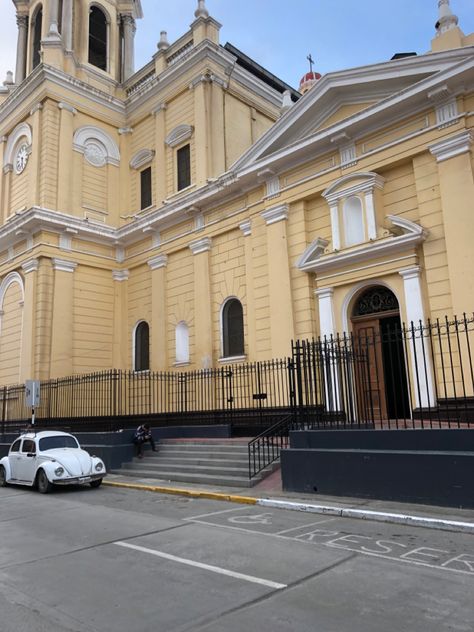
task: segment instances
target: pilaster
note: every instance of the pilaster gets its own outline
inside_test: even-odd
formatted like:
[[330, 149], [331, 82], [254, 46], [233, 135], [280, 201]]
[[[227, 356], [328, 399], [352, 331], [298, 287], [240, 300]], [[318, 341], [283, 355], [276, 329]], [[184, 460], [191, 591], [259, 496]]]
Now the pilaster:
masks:
[[152, 370], [164, 370], [168, 367], [167, 346], [167, 311], [166, 288], [167, 280], [166, 275], [167, 271], [168, 259], [167, 255], [160, 255], [148, 261], [151, 272], [152, 286], [152, 307], [151, 330], [151, 366]]
[[195, 159], [195, 178], [194, 182], [198, 187], [205, 185], [210, 174], [209, 166], [210, 158], [210, 148], [211, 144], [209, 132], [210, 128], [209, 114], [210, 112], [209, 94], [210, 88], [210, 76], [204, 75], [191, 85], [191, 89], [194, 89], [194, 107], [195, 129], [194, 145]]
[[72, 106], [66, 103], [59, 103], [58, 107], [60, 111], [59, 151], [58, 164], [57, 199], [57, 210], [64, 213], [72, 213], [71, 202], [72, 181], [73, 173], [72, 169], [73, 165], [73, 150], [74, 116], [78, 113]]
[[39, 188], [40, 180], [40, 162], [41, 140], [41, 121], [43, 105], [39, 103], [30, 111], [30, 123], [32, 130], [32, 144], [28, 167], [29, 171], [29, 180], [27, 202], [27, 207], [31, 208], [36, 205], [40, 205], [40, 192]]
[[6, 135], [0, 138], [0, 222], [5, 222], [7, 215], [7, 211], [6, 202], [4, 198], [4, 195], [6, 191], [6, 174], [3, 169], [4, 155], [7, 139]]
[[262, 216], [267, 225], [267, 241], [269, 285], [270, 328], [271, 348], [272, 357], [287, 357], [290, 351], [291, 340], [295, 338], [293, 307], [287, 233], [288, 205], [280, 205], [263, 212]]
[[193, 242], [189, 246], [191, 251], [194, 256], [194, 310], [195, 332], [195, 350], [198, 363], [204, 368], [211, 368], [213, 360], [212, 326], [211, 288], [210, 269], [210, 252], [212, 244], [211, 239], [207, 237]]
[[470, 152], [474, 138], [473, 131], [463, 131], [429, 147], [437, 161], [446, 245], [454, 314], [460, 316], [465, 312], [470, 313], [474, 300], [474, 275], [465, 272], [474, 270], [474, 223], [472, 219], [472, 200], [474, 200], [474, 179]]
[[160, 207], [167, 196], [166, 163], [166, 154], [167, 148], [165, 143], [166, 135], [166, 113], [167, 107], [166, 103], [162, 103], [154, 110], [155, 120], [155, 154], [156, 158], [155, 179], [155, 185], [156, 193], [155, 197], [157, 207]]
[[114, 284], [114, 316], [113, 339], [113, 355], [112, 353], [113, 368], [125, 370], [128, 368], [128, 351], [129, 347], [128, 343], [127, 320], [128, 292], [128, 288], [129, 270], [117, 270], [112, 272]]
[[33, 259], [23, 264], [22, 268], [24, 276], [24, 301], [23, 312], [22, 335], [22, 343], [20, 361], [20, 382], [22, 383], [29, 379], [35, 379], [34, 364], [34, 355], [36, 340], [36, 299], [37, 277], [39, 264], [38, 259]]
[[248, 361], [252, 362], [257, 360], [257, 343], [256, 320], [255, 293], [255, 280], [253, 259], [252, 230], [252, 225], [250, 220], [243, 223], [239, 226], [244, 238], [245, 266], [246, 293], [247, 317]]
[[15, 82], [18, 86], [25, 78], [26, 74], [27, 48], [28, 22], [28, 15], [17, 14], [18, 35], [17, 46], [16, 73], [15, 71]]
[[51, 362], [50, 377], [54, 378], [72, 375], [74, 370], [73, 357], [73, 338], [72, 333], [74, 329], [73, 309], [74, 289], [74, 273], [77, 267], [76, 263], [60, 259], [52, 259], [54, 274], [53, 306], [52, 315], [51, 350]]

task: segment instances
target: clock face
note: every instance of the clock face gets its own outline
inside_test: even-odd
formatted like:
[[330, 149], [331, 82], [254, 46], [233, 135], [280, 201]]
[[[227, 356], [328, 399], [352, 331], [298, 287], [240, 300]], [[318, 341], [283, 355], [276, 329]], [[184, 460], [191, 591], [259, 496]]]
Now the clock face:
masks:
[[28, 148], [27, 144], [22, 144], [19, 148], [16, 155], [15, 166], [15, 170], [17, 174], [21, 174], [24, 170], [27, 164], [29, 155]]

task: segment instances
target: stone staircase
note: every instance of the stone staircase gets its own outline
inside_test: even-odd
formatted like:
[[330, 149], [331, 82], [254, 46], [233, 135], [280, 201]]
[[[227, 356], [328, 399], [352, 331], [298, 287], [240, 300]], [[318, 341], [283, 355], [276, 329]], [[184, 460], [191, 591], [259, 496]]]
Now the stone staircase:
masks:
[[218, 440], [202, 439], [176, 439], [161, 440], [157, 446], [159, 451], [155, 453], [150, 450], [145, 450], [145, 455], [143, 459], [134, 458], [133, 462], [123, 463], [121, 470], [114, 470], [109, 473], [129, 477], [178, 482], [237, 487], [251, 487], [257, 484], [278, 467], [279, 463], [274, 464], [265, 470], [259, 475], [249, 481], [248, 468], [248, 440], [222, 439]]

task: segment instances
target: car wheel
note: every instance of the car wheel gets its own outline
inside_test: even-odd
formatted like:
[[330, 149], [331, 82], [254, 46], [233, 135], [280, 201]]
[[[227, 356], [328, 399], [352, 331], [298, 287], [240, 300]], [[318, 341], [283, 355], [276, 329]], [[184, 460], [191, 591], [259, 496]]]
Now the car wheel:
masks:
[[51, 491], [52, 487], [52, 485], [48, 479], [44, 471], [45, 470], [40, 469], [38, 472], [37, 477], [37, 488], [39, 492], [45, 494]]
[[100, 487], [101, 484], [103, 479], [97, 479], [99, 480], [92, 481], [90, 484], [91, 488], [96, 488]]
[[0, 466], [0, 487], [4, 487], [7, 485], [6, 476], [6, 472], [4, 467], [2, 466]]

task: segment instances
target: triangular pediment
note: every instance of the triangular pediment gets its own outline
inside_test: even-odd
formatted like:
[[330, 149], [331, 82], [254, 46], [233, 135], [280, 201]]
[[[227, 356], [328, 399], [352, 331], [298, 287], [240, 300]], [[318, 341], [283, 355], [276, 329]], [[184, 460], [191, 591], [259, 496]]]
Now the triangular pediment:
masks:
[[[231, 168], [233, 172], [251, 170], [253, 164], [261, 165], [286, 151], [292, 152], [302, 145], [311, 143], [313, 138], [326, 132], [327, 137], [336, 136], [343, 130], [353, 128], [349, 137], [354, 137], [362, 132], [364, 124], [383, 127], [384, 123], [413, 110], [430, 107], [428, 93], [448, 79], [452, 84], [458, 68], [461, 82], [471, 77], [474, 66], [474, 46], [452, 51], [405, 58], [375, 65], [327, 74], [277, 121]], [[331, 149], [331, 142], [327, 141], [327, 150]]]

